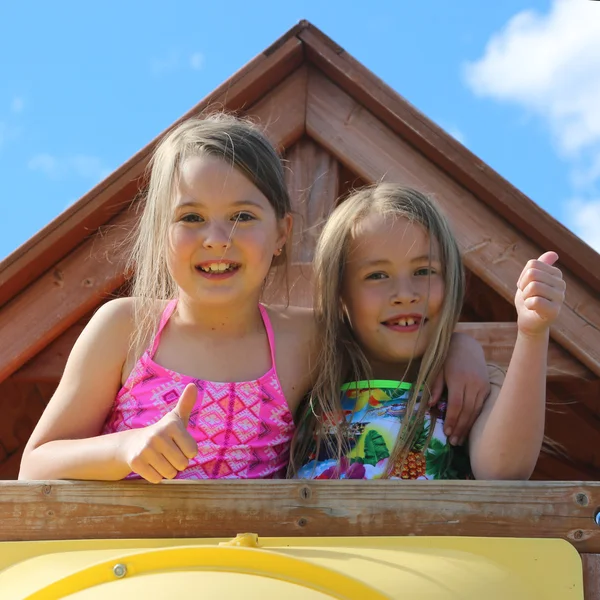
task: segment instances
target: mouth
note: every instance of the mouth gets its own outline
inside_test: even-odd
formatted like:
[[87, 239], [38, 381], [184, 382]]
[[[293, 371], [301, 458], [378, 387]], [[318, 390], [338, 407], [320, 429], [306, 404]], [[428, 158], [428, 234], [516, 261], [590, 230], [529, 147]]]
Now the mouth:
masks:
[[395, 331], [406, 332], [413, 332], [418, 330], [422, 324], [427, 323], [428, 319], [424, 318], [423, 315], [417, 314], [409, 314], [405, 315], [397, 315], [381, 323], [383, 325]]
[[241, 266], [241, 264], [227, 260], [221, 260], [219, 261], [205, 261], [195, 265], [195, 270], [204, 276], [213, 277], [228, 276], [234, 274]]

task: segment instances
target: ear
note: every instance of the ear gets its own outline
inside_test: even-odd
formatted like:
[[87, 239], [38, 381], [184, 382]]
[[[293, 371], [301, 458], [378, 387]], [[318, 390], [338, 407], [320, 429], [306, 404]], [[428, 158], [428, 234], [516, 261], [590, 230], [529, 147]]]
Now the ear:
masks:
[[277, 240], [277, 249], [283, 248], [292, 232], [293, 224], [293, 219], [292, 215], [288, 213], [283, 218], [279, 220], [278, 226], [279, 230], [279, 234]]

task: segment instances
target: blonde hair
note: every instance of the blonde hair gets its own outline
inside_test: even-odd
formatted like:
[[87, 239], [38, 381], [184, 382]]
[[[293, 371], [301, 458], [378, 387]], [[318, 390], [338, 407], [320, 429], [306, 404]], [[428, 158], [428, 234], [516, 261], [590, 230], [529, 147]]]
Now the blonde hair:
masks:
[[[131, 294], [134, 298], [134, 331], [131, 343], [131, 351], [135, 357], [139, 357], [156, 331], [160, 314], [157, 310], [157, 300], [169, 300], [177, 296], [177, 286], [171, 275], [167, 265], [167, 250], [169, 226], [172, 221], [174, 195], [181, 165], [190, 157], [201, 156], [216, 156], [228, 162], [250, 180], [266, 196], [279, 220], [292, 211], [281, 161], [272, 145], [258, 127], [246, 120], [220, 112], [201, 119], [190, 119], [180, 124], [167, 134], [157, 147], [148, 166], [149, 180], [143, 211], [135, 237], [128, 267], [133, 273]], [[282, 253], [273, 259], [272, 267], [286, 267], [288, 252], [284, 246]]]
[[[347, 452], [339, 423], [344, 424], [340, 399], [340, 387], [346, 381], [372, 380], [371, 368], [345, 317], [340, 298], [350, 241], [357, 235], [357, 227], [366, 216], [373, 213], [381, 214], [388, 218], [405, 218], [422, 226], [429, 235], [430, 243], [438, 242], [445, 286], [444, 298], [439, 318], [421, 362], [417, 377], [412, 389], [400, 431], [388, 462], [387, 477], [395, 464], [402, 464], [407, 456], [419, 423], [424, 419], [431, 388], [445, 361], [452, 335], [460, 314], [464, 298], [465, 278], [459, 248], [447, 222], [432, 200], [416, 190], [389, 183], [382, 183], [355, 191], [334, 210], [322, 232], [315, 252], [315, 308], [321, 340], [316, 383], [300, 416], [298, 431], [292, 445], [290, 475], [294, 474], [307, 458], [315, 435], [317, 439], [317, 454], [324, 438], [322, 424], [336, 424], [332, 429], [337, 447], [329, 449], [337, 452], [338, 460]], [[418, 410], [414, 409], [423, 389]]]

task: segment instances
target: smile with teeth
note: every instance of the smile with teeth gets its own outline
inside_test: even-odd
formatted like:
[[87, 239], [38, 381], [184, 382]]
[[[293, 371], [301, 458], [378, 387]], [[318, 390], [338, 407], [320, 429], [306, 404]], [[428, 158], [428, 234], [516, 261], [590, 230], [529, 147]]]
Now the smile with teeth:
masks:
[[403, 318], [391, 321], [388, 321], [388, 323], [394, 325], [407, 326], [411, 326], [419, 323], [421, 319], [415, 319], [411, 317], [407, 317], [409, 318]]
[[215, 261], [217, 262], [206, 263], [196, 266], [196, 268], [206, 273], [223, 273], [233, 271], [237, 269], [240, 265], [236, 263], [225, 262]]
[[427, 320], [420, 315], [407, 315], [403, 316], [396, 316], [389, 319], [383, 322], [383, 324], [389, 327], [396, 328], [401, 328], [414, 329], [419, 327], [422, 322], [427, 322]]

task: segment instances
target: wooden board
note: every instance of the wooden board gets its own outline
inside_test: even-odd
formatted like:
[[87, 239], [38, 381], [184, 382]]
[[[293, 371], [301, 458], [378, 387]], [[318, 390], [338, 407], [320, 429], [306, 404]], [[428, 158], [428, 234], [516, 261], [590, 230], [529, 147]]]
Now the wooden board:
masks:
[[582, 556], [582, 560], [584, 580], [584, 594], [585, 600], [600, 600], [600, 554], [590, 554], [584, 553]]
[[[59, 382], [72, 346], [84, 327], [84, 323], [77, 322], [20, 369], [12, 375], [13, 381]], [[482, 322], [470, 323], [460, 322], [456, 330], [472, 336], [482, 344], [487, 360], [503, 368], [508, 367], [517, 334], [516, 323], [490, 323]], [[557, 344], [551, 340], [549, 348], [548, 365], [548, 381], [577, 380], [590, 380], [596, 378], [589, 370], [574, 359]], [[292, 305], [312, 307], [311, 278], [311, 264], [296, 264], [289, 267], [288, 280], [291, 288], [289, 300]], [[285, 300], [276, 296], [269, 301]]]
[[[309, 74], [306, 129], [308, 134], [332, 153], [350, 169], [371, 182], [383, 180], [394, 181], [415, 187], [433, 195], [450, 219], [463, 252], [465, 265], [505, 299], [512, 300], [516, 283], [522, 270], [529, 259], [536, 258], [545, 250], [535, 245], [464, 188], [433, 164], [342, 90], [314, 69]], [[552, 336], [571, 353], [596, 374], [600, 376], [600, 302], [583, 283], [565, 269], [564, 277], [567, 282], [566, 300], [558, 320], [552, 329]]]
[[153, 485], [142, 482], [101, 483], [61, 482], [0, 482], [0, 540], [70, 539], [135, 537], [227, 537], [247, 530], [265, 536], [453, 535], [460, 536], [560, 537], [569, 540], [580, 552], [600, 552], [600, 528], [593, 520], [600, 502], [600, 483], [425, 482], [362, 481], [233, 481], [169, 482]]
[[313, 258], [314, 249], [323, 225], [334, 207], [338, 197], [339, 174], [337, 161], [326, 151], [309, 138], [302, 138], [286, 152], [286, 183], [290, 194], [294, 219], [294, 233], [292, 262], [297, 263], [310, 263]]

